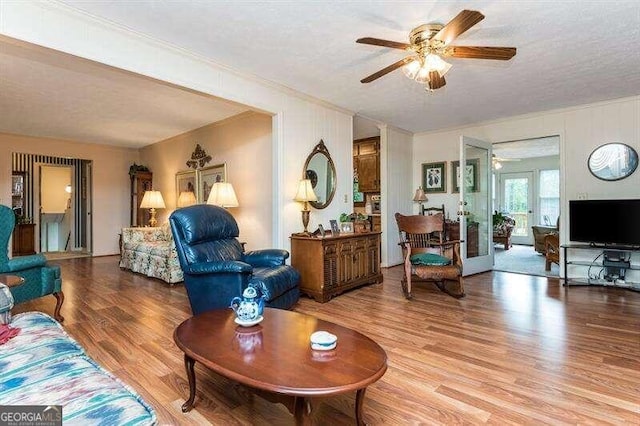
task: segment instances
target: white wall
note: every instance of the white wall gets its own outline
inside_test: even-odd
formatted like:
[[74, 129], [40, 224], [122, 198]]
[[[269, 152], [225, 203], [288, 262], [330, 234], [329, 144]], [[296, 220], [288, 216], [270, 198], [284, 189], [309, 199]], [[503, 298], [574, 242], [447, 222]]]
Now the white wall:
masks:
[[379, 123], [373, 120], [368, 119], [360, 116], [355, 116], [353, 119], [354, 136], [353, 134], [354, 140], [355, 140], [378, 136], [380, 135]]
[[[417, 186], [421, 178], [420, 164], [426, 162], [455, 160], [458, 156], [458, 141], [461, 134], [493, 142], [513, 141], [538, 137], [556, 135], [560, 135], [561, 203], [561, 211], [568, 211], [568, 200], [577, 199], [580, 193], [591, 199], [640, 198], [640, 170], [622, 181], [610, 182], [597, 179], [588, 170], [587, 161], [590, 154], [597, 146], [611, 142], [623, 142], [640, 152], [640, 96], [626, 98], [552, 111], [509, 118], [437, 132], [416, 134], [413, 141], [414, 156], [413, 163], [413, 186]], [[458, 194], [451, 194], [449, 181], [448, 183], [449, 193], [440, 195], [429, 195], [429, 205], [445, 203], [447, 210], [454, 213]], [[561, 243], [568, 241], [568, 218], [565, 213], [561, 218]]]
[[137, 150], [81, 142], [5, 134], [0, 134], [0, 203], [11, 205], [11, 190], [12, 152], [84, 159], [93, 161], [92, 215], [93, 223], [93, 254], [99, 256], [119, 253], [118, 234], [123, 227], [129, 226], [130, 216], [130, 181], [128, 173], [129, 167], [133, 162], [139, 162]]
[[412, 171], [408, 166], [412, 161], [412, 142], [413, 134], [387, 126], [381, 126], [381, 160], [382, 203], [381, 207], [382, 213], [382, 266], [393, 266], [403, 262], [401, 250], [398, 245], [399, 235], [394, 213], [411, 214], [414, 191], [411, 181]]
[[341, 212], [350, 211], [352, 207], [352, 114], [298, 93], [284, 87], [235, 72], [197, 55], [127, 30], [111, 23], [74, 10], [60, 3], [46, 2], [3, 2], [0, 17], [0, 34], [65, 52], [192, 89], [204, 93], [238, 102], [274, 114], [273, 167], [273, 246], [289, 248], [289, 234], [301, 231], [300, 206], [293, 199], [306, 157], [319, 140], [323, 139], [333, 158], [337, 171], [337, 187], [335, 199], [327, 209], [312, 211], [310, 228], [337, 218]]
[[175, 208], [177, 200], [176, 180], [175, 176], [178, 171], [189, 170], [185, 163], [191, 156], [197, 143], [213, 158], [207, 166], [226, 163], [227, 181], [233, 185], [239, 202], [239, 207], [228, 209], [238, 223], [240, 231], [240, 240], [247, 243], [247, 250], [266, 248], [271, 247], [272, 233], [272, 201], [274, 192], [271, 184], [273, 173], [271, 165], [272, 139], [272, 119], [269, 115], [249, 112], [182, 134], [148, 146], [140, 150], [140, 161], [153, 172], [153, 188], [162, 192], [167, 209], [159, 210], [158, 217], [159, 224], [167, 221], [170, 214]]
[[70, 198], [70, 194], [65, 191], [66, 185], [71, 184], [71, 167], [41, 166], [41, 179], [42, 183], [40, 204], [42, 208], [42, 213], [64, 213], [67, 208], [67, 203]]

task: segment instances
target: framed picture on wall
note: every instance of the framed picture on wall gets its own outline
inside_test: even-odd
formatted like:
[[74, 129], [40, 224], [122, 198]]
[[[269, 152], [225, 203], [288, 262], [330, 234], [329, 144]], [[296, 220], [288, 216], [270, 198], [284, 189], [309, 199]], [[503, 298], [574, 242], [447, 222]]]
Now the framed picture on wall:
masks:
[[446, 162], [438, 162], [436, 163], [422, 163], [422, 186], [425, 193], [442, 193], [446, 192]]
[[192, 192], [197, 200], [196, 190], [197, 178], [195, 170], [187, 170], [185, 171], [181, 171], [176, 173], [176, 206], [178, 205], [178, 201], [181, 193], [185, 192]]
[[199, 203], [206, 203], [214, 183], [219, 182], [226, 182], [226, 163], [220, 164], [198, 169], [198, 193], [197, 198]]
[[[470, 192], [478, 192], [478, 187], [479, 159], [467, 159], [466, 162], [465, 189]], [[453, 193], [460, 193], [460, 170], [459, 161], [452, 161], [452, 171]]]

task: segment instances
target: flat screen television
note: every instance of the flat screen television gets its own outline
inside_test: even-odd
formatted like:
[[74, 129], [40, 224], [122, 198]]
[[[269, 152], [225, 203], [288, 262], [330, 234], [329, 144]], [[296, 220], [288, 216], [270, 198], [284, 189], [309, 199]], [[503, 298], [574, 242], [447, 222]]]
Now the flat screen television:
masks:
[[570, 240], [576, 242], [585, 242], [595, 245], [629, 247], [640, 247], [640, 199], [626, 199], [624, 200], [570, 200], [569, 205], [569, 212]]

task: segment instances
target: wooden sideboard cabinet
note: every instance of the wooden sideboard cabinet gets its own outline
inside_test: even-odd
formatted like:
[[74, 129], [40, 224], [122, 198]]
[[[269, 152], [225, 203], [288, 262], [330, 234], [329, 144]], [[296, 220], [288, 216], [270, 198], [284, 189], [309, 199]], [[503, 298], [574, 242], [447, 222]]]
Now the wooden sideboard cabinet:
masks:
[[16, 224], [13, 232], [12, 243], [12, 256], [22, 256], [35, 254], [35, 224], [31, 223], [32, 224]]
[[352, 288], [371, 283], [382, 282], [383, 278], [380, 267], [380, 232], [342, 234], [321, 238], [296, 235], [291, 235], [291, 248], [292, 266], [300, 272], [301, 276], [300, 291], [323, 303], [329, 301], [332, 297]]
[[[478, 222], [467, 222], [467, 258], [477, 257], [479, 252], [478, 231]], [[460, 222], [448, 221], [445, 224], [445, 232], [450, 240], [458, 240], [461, 238], [460, 233]]]

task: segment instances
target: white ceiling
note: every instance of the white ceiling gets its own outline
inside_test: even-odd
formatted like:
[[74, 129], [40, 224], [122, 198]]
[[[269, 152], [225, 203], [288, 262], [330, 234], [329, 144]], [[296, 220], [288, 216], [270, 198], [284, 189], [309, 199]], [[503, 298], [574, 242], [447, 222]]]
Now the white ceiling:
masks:
[[0, 40], [0, 132], [71, 140], [137, 148], [180, 134], [246, 111], [247, 107], [184, 90], [146, 78], [58, 52], [25, 44]]
[[539, 138], [499, 143], [493, 144], [492, 151], [494, 156], [504, 159], [521, 159], [541, 157], [552, 156], [559, 156], [559, 136], [551, 136], [547, 137]]
[[[244, 73], [254, 74], [356, 112], [360, 115], [414, 132], [435, 130], [509, 116], [640, 94], [640, 1], [534, 2], [449, 1], [445, 2], [188, 2], [63, 0], [74, 7], [199, 54]], [[243, 112], [248, 107], [185, 90], [51, 50], [3, 39], [0, 46], [0, 132], [59, 138], [132, 147], [144, 146]], [[487, 18], [453, 42], [460, 45], [516, 46], [519, 52], [511, 62], [449, 59], [454, 66], [447, 75], [448, 86], [431, 94], [403, 76], [400, 69], [365, 86], [359, 80], [405, 56], [402, 51], [357, 44], [355, 39], [368, 36], [406, 42], [410, 29], [424, 22], [447, 22], [464, 8], [480, 10]], [[365, 119], [361, 130], [356, 118], [354, 133], [378, 133], [374, 123]]]
[[[361, 115], [414, 132], [429, 131], [503, 117], [640, 94], [640, 1], [597, 1], [420, 1], [387, 2], [302, 1], [182, 2], [146, 0], [109, 2], [98, 0], [62, 0], [67, 4], [155, 38], [189, 50], [245, 73], [254, 74], [351, 110]], [[354, 40], [366, 36], [406, 42], [411, 29], [423, 23], [434, 22], [446, 23], [463, 9], [479, 10], [487, 17], [456, 40], [453, 45], [512, 46], [518, 49], [517, 55], [509, 62], [452, 58], [445, 88], [428, 94], [398, 70], [367, 85], [360, 84], [360, 79], [404, 57], [403, 51], [358, 44]]]

